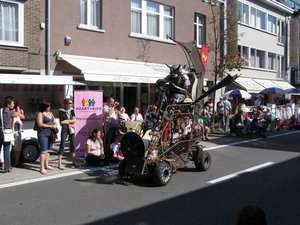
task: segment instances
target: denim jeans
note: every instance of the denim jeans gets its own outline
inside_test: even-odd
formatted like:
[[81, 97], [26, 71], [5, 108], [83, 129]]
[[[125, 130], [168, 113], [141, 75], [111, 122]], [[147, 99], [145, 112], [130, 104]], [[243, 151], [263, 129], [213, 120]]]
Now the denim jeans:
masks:
[[53, 143], [52, 145], [50, 138], [52, 137], [48, 136], [38, 136], [38, 141], [41, 147], [41, 154], [46, 153], [50, 150], [52, 150], [52, 147]]
[[[58, 155], [63, 155], [64, 153], [64, 149], [66, 144], [66, 140], [68, 133], [69, 132], [61, 132], [61, 137], [60, 146], [59, 150]], [[73, 153], [75, 152], [75, 134], [69, 134], [70, 148], [70, 152]]]
[[12, 145], [12, 142], [4, 142], [3, 145], [4, 161], [4, 169], [5, 171], [9, 171], [11, 166], [11, 158], [10, 154]]
[[225, 124], [225, 128], [226, 130], [229, 129], [229, 115], [224, 115]]

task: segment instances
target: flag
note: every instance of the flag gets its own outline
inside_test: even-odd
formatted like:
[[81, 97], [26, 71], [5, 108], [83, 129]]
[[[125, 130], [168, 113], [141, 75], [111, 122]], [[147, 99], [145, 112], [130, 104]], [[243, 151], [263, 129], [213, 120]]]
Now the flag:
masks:
[[182, 47], [186, 52], [189, 56], [193, 64], [196, 74], [200, 74], [204, 72], [204, 69], [202, 64], [200, 58], [199, 52], [196, 44], [195, 41], [185, 42], [181, 42], [177, 41], [173, 40]]
[[202, 44], [202, 47], [199, 54], [200, 54], [201, 61], [203, 66], [204, 70], [206, 69], [208, 57], [209, 51], [205, 44]]

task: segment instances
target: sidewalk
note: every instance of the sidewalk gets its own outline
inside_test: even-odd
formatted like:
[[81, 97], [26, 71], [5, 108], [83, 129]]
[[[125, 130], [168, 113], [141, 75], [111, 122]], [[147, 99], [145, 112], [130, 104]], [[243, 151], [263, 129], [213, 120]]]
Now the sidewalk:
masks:
[[[58, 177], [62, 176], [64, 174], [72, 173], [76, 174], [87, 171], [92, 170], [104, 170], [118, 167], [118, 164], [113, 164], [109, 166], [99, 167], [93, 167], [88, 165], [84, 163], [83, 157], [78, 157], [77, 162], [80, 167], [76, 168], [71, 165], [71, 158], [67, 150], [63, 158], [63, 164], [65, 167], [64, 171], [57, 168], [57, 151], [55, 150], [51, 153], [50, 160], [50, 165], [55, 169], [52, 171], [48, 170], [48, 175], [41, 175], [39, 171], [39, 159], [34, 163], [25, 163], [25, 168], [17, 168], [13, 167], [13, 171], [9, 173], [0, 173], [0, 185], [17, 182], [26, 182], [27, 180], [44, 178], [46, 177], [50, 178], [51, 176]], [[260, 138], [259, 136], [250, 134], [247, 135], [242, 138], [241, 137], [231, 136], [227, 133], [220, 133], [216, 134], [209, 134], [209, 141], [202, 141], [201, 144], [205, 146], [204, 150], [222, 145], [227, 145], [235, 142], [239, 142], [245, 140]], [[275, 133], [268, 131], [267, 136], [269, 137], [275, 135], [288, 133], [297, 132], [284, 129], [279, 130], [281, 131]]]

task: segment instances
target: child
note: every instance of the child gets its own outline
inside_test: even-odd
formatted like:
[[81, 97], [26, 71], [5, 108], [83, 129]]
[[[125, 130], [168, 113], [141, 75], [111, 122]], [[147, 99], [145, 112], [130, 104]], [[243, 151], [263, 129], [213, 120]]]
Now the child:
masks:
[[[18, 124], [19, 126], [19, 131], [22, 132], [23, 132], [23, 124], [19, 116], [15, 117], [13, 119], [12, 126], [14, 130], [15, 125]], [[24, 111], [20, 108], [18, 101], [15, 101], [14, 111], [19, 112], [24, 115]]]
[[123, 135], [119, 135], [115, 137], [115, 141], [110, 145], [110, 150], [113, 151], [113, 159], [118, 160], [116, 161], [121, 161], [125, 158], [124, 157], [121, 150], [120, 149], [120, 143], [122, 136]]

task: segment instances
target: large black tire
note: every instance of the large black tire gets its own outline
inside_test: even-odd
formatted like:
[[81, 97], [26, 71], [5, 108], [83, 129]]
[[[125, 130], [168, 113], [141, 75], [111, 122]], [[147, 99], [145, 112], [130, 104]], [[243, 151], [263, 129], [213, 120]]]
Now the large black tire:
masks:
[[126, 164], [126, 159], [124, 159], [119, 163], [118, 172], [120, 177], [123, 178], [124, 177], [126, 173], [125, 174]]
[[195, 152], [194, 159], [195, 166], [198, 171], [205, 171], [209, 169], [211, 165], [211, 158], [210, 154], [206, 151], [199, 150]]
[[160, 186], [164, 186], [168, 184], [171, 178], [172, 174], [172, 167], [169, 163], [165, 162], [159, 162], [154, 166], [152, 176], [155, 183]]
[[32, 141], [27, 141], [29, 142], [25, 142], [22, 144], [22, 148], [20, 156], [20, 160], [21, 162], [30, 163], [34, 162], [39, 158], [40, 152], [40, 148], [38, 144], [36, 142]]

